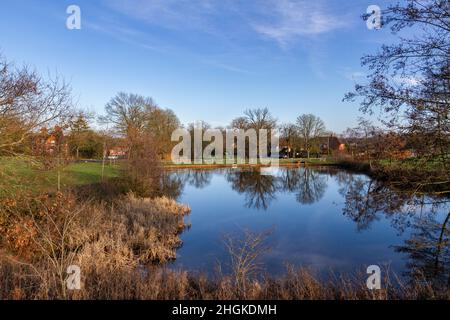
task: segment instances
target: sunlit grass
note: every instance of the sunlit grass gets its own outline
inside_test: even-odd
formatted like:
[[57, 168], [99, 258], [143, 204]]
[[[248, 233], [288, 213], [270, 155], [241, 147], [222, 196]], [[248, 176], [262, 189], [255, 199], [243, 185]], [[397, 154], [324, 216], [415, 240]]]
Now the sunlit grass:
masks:
[[[32, 192], [56, 190], [58, 182], [58, 169], [45, 170], [42, 164], [34, 159], [20, 158], [21, 159], [0, 157], [0, 194], [13, 194], [20, 191], [30, 191]], [[102, 181], [102, 163], [89, 163], [71, 163], [60, 168], [61, 188], [79, 185], [94, 184]], [[103, 173], [103, 179], [118, 177], [121, 171], [120, 165], [111, 165], [106, 162]]]

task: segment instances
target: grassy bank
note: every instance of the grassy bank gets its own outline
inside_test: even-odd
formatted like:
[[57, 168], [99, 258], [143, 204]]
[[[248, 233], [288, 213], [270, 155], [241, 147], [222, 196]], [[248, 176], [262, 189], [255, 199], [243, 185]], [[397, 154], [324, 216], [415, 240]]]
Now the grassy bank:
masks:
[[[26, 159], [8, 158], [4, 157], [0, 159], [0, 194], [28, 191], [31, 192], [39, 192], [56, 190], [58, 182], [58, 170], [54, 168], [52, 169], [45, 169], [41, 163], [33, 159]], [[103, 171], [101, 163], [78, 162], [80, 163], [71, 163], [61, 167], [59, 170], [62, 188], [99, 183], [104, 179], [119, 177], [121, 172], [121, 165], [113, 165], [106, 163]]]
[[[44, 169], [43, 165], [34, 159], [23, 159], [0, 157], [0, 194], [5, 191], [15, 192], [20, 191], [27, 191], [38, 192], [55, 190], [57, 188], [58, 174], [58, 169]], [[108, 179], [120, 177], [123, 170], [124, 163], [115, 164], [105, 163], [104, 170], [101, 162], [80, 162], [74, 163], [70, 163], [61, 167], [59, 171], [62, 189], [70, 187], [96, 184]], [[333, 160], [313, 159], [280, 159], [280, 167], [320, 166], [335, 165], [338, 163]], [[186, 164], [174, 164], [170, 161], [165, 161], [161, 163], [163, 169], [169, 170], [182, 169], [202, 169], [233, 168], [232, 164], [195, 164], [190, 165]], [[240, 168], [253, 167], [264, 167], [264, 165], [239, 165]]]
[[[124, 163], [114, 164], [106, 163], [103, 169], [101, 162], [84, 162], [72, 163], [62, 166], [60, 170], [54, 169], [47, 170], [40, 164], [32, 159], [22, 159], [0, 158], [0, 194], [19, 192], [25, 191], [38, 192], [56, 190], [59, 172], [61, 181], [61, 188], [65, 189], [69, 187], [98, 184], [109, 179], [120, 177], [124, 167]], [[354, 161], [347, 159], [330, 159], [280, 159], [279, 167], [305, 167], [334, 166], [349, 170], [366, 174], [376, 179], [394, 183], [398, 187], [406, 189], [415, 189], [419, 188], [421, 192], [429, 192], [447, 194], [450, 187], [450, 178], [448, 172], [443, 171], [436, 161], [421, 165], [414, 159], [403, 161], [379, 161], [371, 165], [365, 161]], [[160, 166], [165, 170], [190, 169], [203, 169], [232, 168], [234, 164], [174, 164], [170, 161], [163, 161]], [[238, 165], [237, 168], [247, 168], [264, 167], [264, 165]]]

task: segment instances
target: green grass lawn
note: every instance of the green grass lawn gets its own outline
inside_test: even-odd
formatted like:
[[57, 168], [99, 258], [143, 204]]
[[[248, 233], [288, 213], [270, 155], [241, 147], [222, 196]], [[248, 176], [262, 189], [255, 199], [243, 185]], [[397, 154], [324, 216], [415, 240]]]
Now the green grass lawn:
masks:
[[[102, 163], [74, 163], [65, 168], [62, 181], [67, 185], [78, 185], [91, 184], [101, 182], [102, 178]], [[113, 165], [105, 164], [103, 175], [103, 179], [118, 177], [120, 173], [120, 165]]]
[[[0, 158], [0, 195], [5, 193], [12, 194], [19, 191], [48, 191], [57, 189], [58, 174], [58, 170], [54, 169], [50, 170], [44, 170], [42, 166], [37, 162], [31, 159]], [[101, 182], [102, 178], [102, 163], [73, 163], [61, 168], [60, 172], [61, 180], [61, 188], [72, 186], [91, 184]], [[119, 165], [113, 165], [105, 164], [104, 179], [119, 177], [121, 169]]]

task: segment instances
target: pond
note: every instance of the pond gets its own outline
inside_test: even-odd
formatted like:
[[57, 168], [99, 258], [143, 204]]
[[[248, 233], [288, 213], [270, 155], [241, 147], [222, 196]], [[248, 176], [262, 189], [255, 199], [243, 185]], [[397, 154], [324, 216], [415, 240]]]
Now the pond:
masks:
[[275, 276], [285, 273], [287, 265], [308, 267], [320, 273], [350, 273], [360, 271], [370, 265], [387, 266], [397, 274], [403, 276], [422, 268], [431, 268], [443, 277], [449, 277], [450, 259], [448, 239], [450, 224], [448, 220], [449, 207], [447, 199], [417, 196], [391, 189], [386, 185], [361, 174], [357, 174], [331, 167], [323, 168], [292, 168], [189, 170], [180, 170], [167, 173], [164, 186], [166, 191], [179, 201], [188, 204], [192, 210], [190, 216], [186, 218], [192, 226], [181, 234], [183, 245], [178, 251], [178, 256], [171, 267], [211, 274], [220, 266], [223, 271], [229, 270], [230, 256], [225, 239], [247, 232], [267, 233], [266, 246], [271, 249], [261, 256], [261, 265], [266, 273]]

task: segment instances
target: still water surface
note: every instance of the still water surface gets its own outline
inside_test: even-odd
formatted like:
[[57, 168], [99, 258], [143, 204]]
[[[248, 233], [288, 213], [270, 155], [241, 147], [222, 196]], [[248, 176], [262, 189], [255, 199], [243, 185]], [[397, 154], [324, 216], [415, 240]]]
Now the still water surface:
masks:
[[334, 168], [281, 168], [254, 170], [229, 169], [211, 170], [180, 170], [168, 173], [165, 179], [165, 190], [179, 201], [188, 204], [192, 210], [187, 220], [192, 226], [181, 235], [184, 244], [178, 251], [178, 257], [171, 267], [212, 274], [219, 264], [223, 270], [227, 270], [230, 260], [224, 241], [228, 235], [239, 237], [246, 230], [261, 232], [270, 230], [270, 234], [266, 241], [271, 250], [260, 258], [264, 269], [270, 275], [280, 275], [286, 271], [286, 264], [308, 267], [322, 273], [357, 272], [372, 264], [387, 266], [401, 276], [418, 268], [438, 268], [445, 278], [449, 272], [450, 256], [447, 237], [449, 232], [448, 214], [450, 207], [444, 198], [416, 197], [406, 193], [392, 190], [387, 186], [366, 176]]

